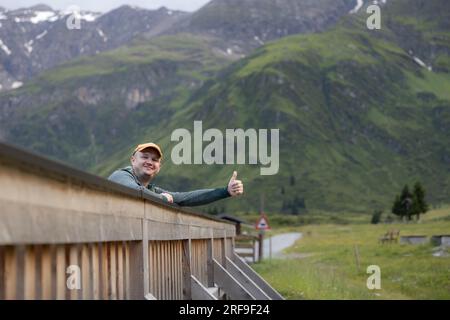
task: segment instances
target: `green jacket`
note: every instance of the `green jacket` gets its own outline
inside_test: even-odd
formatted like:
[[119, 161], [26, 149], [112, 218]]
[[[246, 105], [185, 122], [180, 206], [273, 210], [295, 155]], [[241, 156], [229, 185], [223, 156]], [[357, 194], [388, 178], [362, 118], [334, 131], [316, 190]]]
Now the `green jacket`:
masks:
[[181, 206], [195, 206], [207, 204], [230, 196], [226, 187], [222, 188], [197, 190], [186, 192], [174, 192], [165, 190], [150, 183], [147, 188], [140, 183], [133, 173], [131, 165], [129, 166], [115, 171], [109, 176], [108, 180], [115, 182], [133, 189], [138, 190], [167, 202], [167, 198], [161, 195], [161, 193], [167, 193], [172, 195], [174, 203], [175, 203]]

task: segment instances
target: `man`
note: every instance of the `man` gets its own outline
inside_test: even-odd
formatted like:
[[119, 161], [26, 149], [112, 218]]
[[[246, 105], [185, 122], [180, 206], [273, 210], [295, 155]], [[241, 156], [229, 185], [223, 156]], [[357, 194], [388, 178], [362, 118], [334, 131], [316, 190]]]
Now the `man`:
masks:
[[235, 170], [227, 186], [223, 188], [197, 190], [188, 192], [175, 192], [167, 191], [150, 183], [153, 178], [159, 173], [161, 166], [161, 162], [163, 155], [159, 145], [152, 143], [146, 143], [137, 146], [131, 157], [131, 166], [115, 171], [108, 179], [115, 182], [137, 190], [141, 190], [146, 193], [168, 202], [177, 204], [181, 206], [194, 206], [207, 204], [224, 198], [236, 196], [243, 194], [243, 182], [237, 179], [237, 173]]

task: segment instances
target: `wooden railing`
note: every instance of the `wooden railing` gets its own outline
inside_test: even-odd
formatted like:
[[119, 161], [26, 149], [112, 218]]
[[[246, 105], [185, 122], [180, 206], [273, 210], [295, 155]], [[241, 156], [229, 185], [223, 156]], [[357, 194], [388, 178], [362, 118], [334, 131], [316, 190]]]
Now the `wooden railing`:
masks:
[[160, 200], [65, 165], [7, 145], [0, 144], [0, 299], [215, 299], [220, 298], [253, 299], [281, 299], [280, 295], [234, 254], [235, 227], [231, 223], [165, 203]]
[[256, 253], [256, 244], [259, 238], [255, 235], [247, 235], [241, 234], [243, 235], [237, 235], [235, 238], [235, 250], [237, 254], [241, 257], [245, 259], [250, 259], [252, 263], [255, 263], [259, 258]]

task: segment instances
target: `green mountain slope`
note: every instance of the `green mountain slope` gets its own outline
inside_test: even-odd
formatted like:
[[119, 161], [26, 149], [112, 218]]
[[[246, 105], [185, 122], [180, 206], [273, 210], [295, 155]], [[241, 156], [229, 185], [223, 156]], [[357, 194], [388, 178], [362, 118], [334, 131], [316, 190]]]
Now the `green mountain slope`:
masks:
[[0, 95], [0, 136], [10, 142], [24, 146], [37, 152], [63, 160], [85, 169], [102, 162], [111, 154], [128, 146], [133, 137], [141, 136], [143, 127], [151, 126], [172, 115], [193, 90], [201, 86], [204, 80], [209, 77], [222, 67], [230, 63], [230, 59], [227, 55], [215, 50], [210, 38], [183, 34], [161, 37], [146, 42], [136, 41], [130, 46], [103, 53], [96, 56], [79, 59], [44, 73], [23, 87], [11, 93]]
[[[446, 202], [450, 193], [450, 76], [443, 67], [433, 71], [419, 65], [404, 42], [398, 40], [412, 28], [421, 33], [419, 45], [437, 48], [440, 54], [427, 58], [424, 50], [416, 49], [428, 64], [437, 64], [448, 49], [449, 43], [435, 43], [436, 35], [446, 38], [450, 32], [432, 15], [435, 21], [426, 25], [419, 23], [422, 32], [404, 21], [398, 13], [400, 3], [409, 8], [411, 1], [398, 1], [392, 10], [388, 5], [383, 13], [389, 22], [380, 30], [368, 31], [365, 26], [365, 14], [346, 19], [336, 28], [324, 33], [289, 37], [269, 44], [257, 50], [254, 54], [224, 70], [217, 78], [206, 83], [172, 119], [157, 129], [158, 135], [147, 134], [163, 145], [167, 153], [176, 144], [168, 139], [175, 128], [186, 128], [192, 131], [193, 120], [202, 120], [204, 129], [211, 128], [280, 128], [280, 170], [276, 176], [259, 176], [259, 166], [239, 166], [176, 166], [167, 161], [159, 180], [163, 185], [184, 189], [192, 187], [211, 186], [223, 184], [233, 169], [237, 168], [242, 179], [246, 181], [247, 196], [239, 200], [218, 203], [219, 209], [246, 211], [257, 209], [260, 194], [265, 193], [267, 210], [290, 213], [302, 212], [304, 203], [307, 210], [346, 211], [368, 212], [375, 208], [389, 209], [391, 201], [403, 184], [421, 180], [427, 188], [430, 202]], [[127, 162], [128, 153], [106, 162], [101, 173], [106, 174], [114, 168]], [[440, 10], [445, 1], [417, 2]], [[418, 21], [426, 20], [431, 8], [416, 11]]]

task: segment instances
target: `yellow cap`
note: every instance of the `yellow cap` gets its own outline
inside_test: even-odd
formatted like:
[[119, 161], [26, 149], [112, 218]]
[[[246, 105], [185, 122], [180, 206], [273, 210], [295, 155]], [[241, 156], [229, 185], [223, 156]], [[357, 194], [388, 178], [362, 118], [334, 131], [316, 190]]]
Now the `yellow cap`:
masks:
[[141, 144], [136, 147], [133, 153], [133, 154], [139, 151], [140, 152], [144, 150], [144, 149], [151, 148], [155, 149], [159, 154], [161, 159], [163, 156], [161, 149], [157, 144], [153, 143], [144, 143], [146, 144]]

